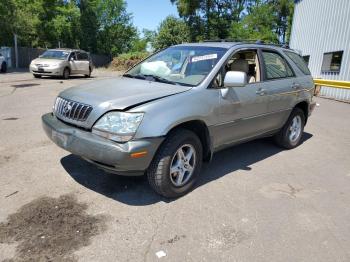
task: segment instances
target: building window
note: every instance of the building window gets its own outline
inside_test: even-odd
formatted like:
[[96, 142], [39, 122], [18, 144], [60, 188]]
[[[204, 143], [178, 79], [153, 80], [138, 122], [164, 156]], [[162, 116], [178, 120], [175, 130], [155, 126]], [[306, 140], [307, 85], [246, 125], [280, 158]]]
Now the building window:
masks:
[[309, 66], [310, 55], [307, 55], [303, 56], [303, 58], [307, 66]]
[[322, 73], [332, 72], [337, 73], [341, 72], [340, 71], [343, 53], [343, 51], [338, 51], [336, 52], [324, 53], [323, 61], [322, 66]]

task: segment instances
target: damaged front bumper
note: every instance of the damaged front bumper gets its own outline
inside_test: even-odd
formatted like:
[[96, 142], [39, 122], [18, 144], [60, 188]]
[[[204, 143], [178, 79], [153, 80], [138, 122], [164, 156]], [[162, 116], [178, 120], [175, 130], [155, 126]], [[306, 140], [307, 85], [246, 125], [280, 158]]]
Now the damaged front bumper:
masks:
[[[48, 137], [56, 144], [60, 147], [74, 154], [79, 156], [105, 170], [105, 171], [122, 175], [142, 175], [150, 164], [159, 146], [165, 138], [161, 137], [150, 138], [139, 140], [132, 140], [126, 143], [117, 143], [94, 134], [87, 130], [81, 129], [67, 124], [58, 119], [51, 112], [42, 116], [42, 125]], [[131, 156], [139, 152], [148, 152], [140, 157], [135, 158]]]

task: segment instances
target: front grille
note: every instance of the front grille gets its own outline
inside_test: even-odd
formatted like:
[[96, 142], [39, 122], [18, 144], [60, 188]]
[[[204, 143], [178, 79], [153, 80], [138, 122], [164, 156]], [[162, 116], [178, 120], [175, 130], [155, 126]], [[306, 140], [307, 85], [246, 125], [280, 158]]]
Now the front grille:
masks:
[[54, 111], [55, 115], [59, 118], [68, 119], [78, 121], [85, 121], [88, 117], [92, 110], [92, 106], [62, 98], [61, 97], [57, 97], [54, 107]]

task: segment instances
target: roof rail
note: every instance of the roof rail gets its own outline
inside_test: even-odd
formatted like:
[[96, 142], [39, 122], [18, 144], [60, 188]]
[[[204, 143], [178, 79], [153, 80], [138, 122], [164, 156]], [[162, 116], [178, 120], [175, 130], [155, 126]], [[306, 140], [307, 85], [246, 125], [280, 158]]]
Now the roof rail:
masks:
[[255, 43], [259, 41], [262, 42], [264, 41], [252, 39], [208, 39], [210, 40], [205, 40], [202, 42], [244, 42]]
[[212, 40], [205, 40], [202, 42], [236, 42], [247, 43], [264, 45], [268, 45], [277, 46], [288, 49], [290, 48], [288, 42], [283, 44], [278, 44], [270, 42], [265, 42], [264, 40], [258, 39], [214, 39]]

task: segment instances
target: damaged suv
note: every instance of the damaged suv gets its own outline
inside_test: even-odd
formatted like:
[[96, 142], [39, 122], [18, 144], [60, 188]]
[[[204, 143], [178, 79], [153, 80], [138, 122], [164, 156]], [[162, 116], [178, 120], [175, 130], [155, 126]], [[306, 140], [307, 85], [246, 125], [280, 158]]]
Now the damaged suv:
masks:
[[257, 43], [229, 42], [206, 42], [193, 44], [184, 44], [171, 47], [154, 54], [128, 71], [121, 77], [93, 82], [68, 89], [60, 93], [55, 102], [52, 112], [42, 116], [43, 127], [49, 138], [59, 146], [74, 154], [79, 156], [108, 172], [123, 175], [147, 175], [151, 187], [160, 194], [166, 197], [177, 197], [185, 194], [191, 190], [200, 175], [202, 161], [210, 161], [214, 152], [236, 144], [262, 137], [274, 136], [278, 145], [288, 149], [298, 146], [302, 138], [304, 126], [316, 104], [312, 100], [314, 88], [313, 80], [307, 67], [302, 58], [292, 50], [273, 45]]

